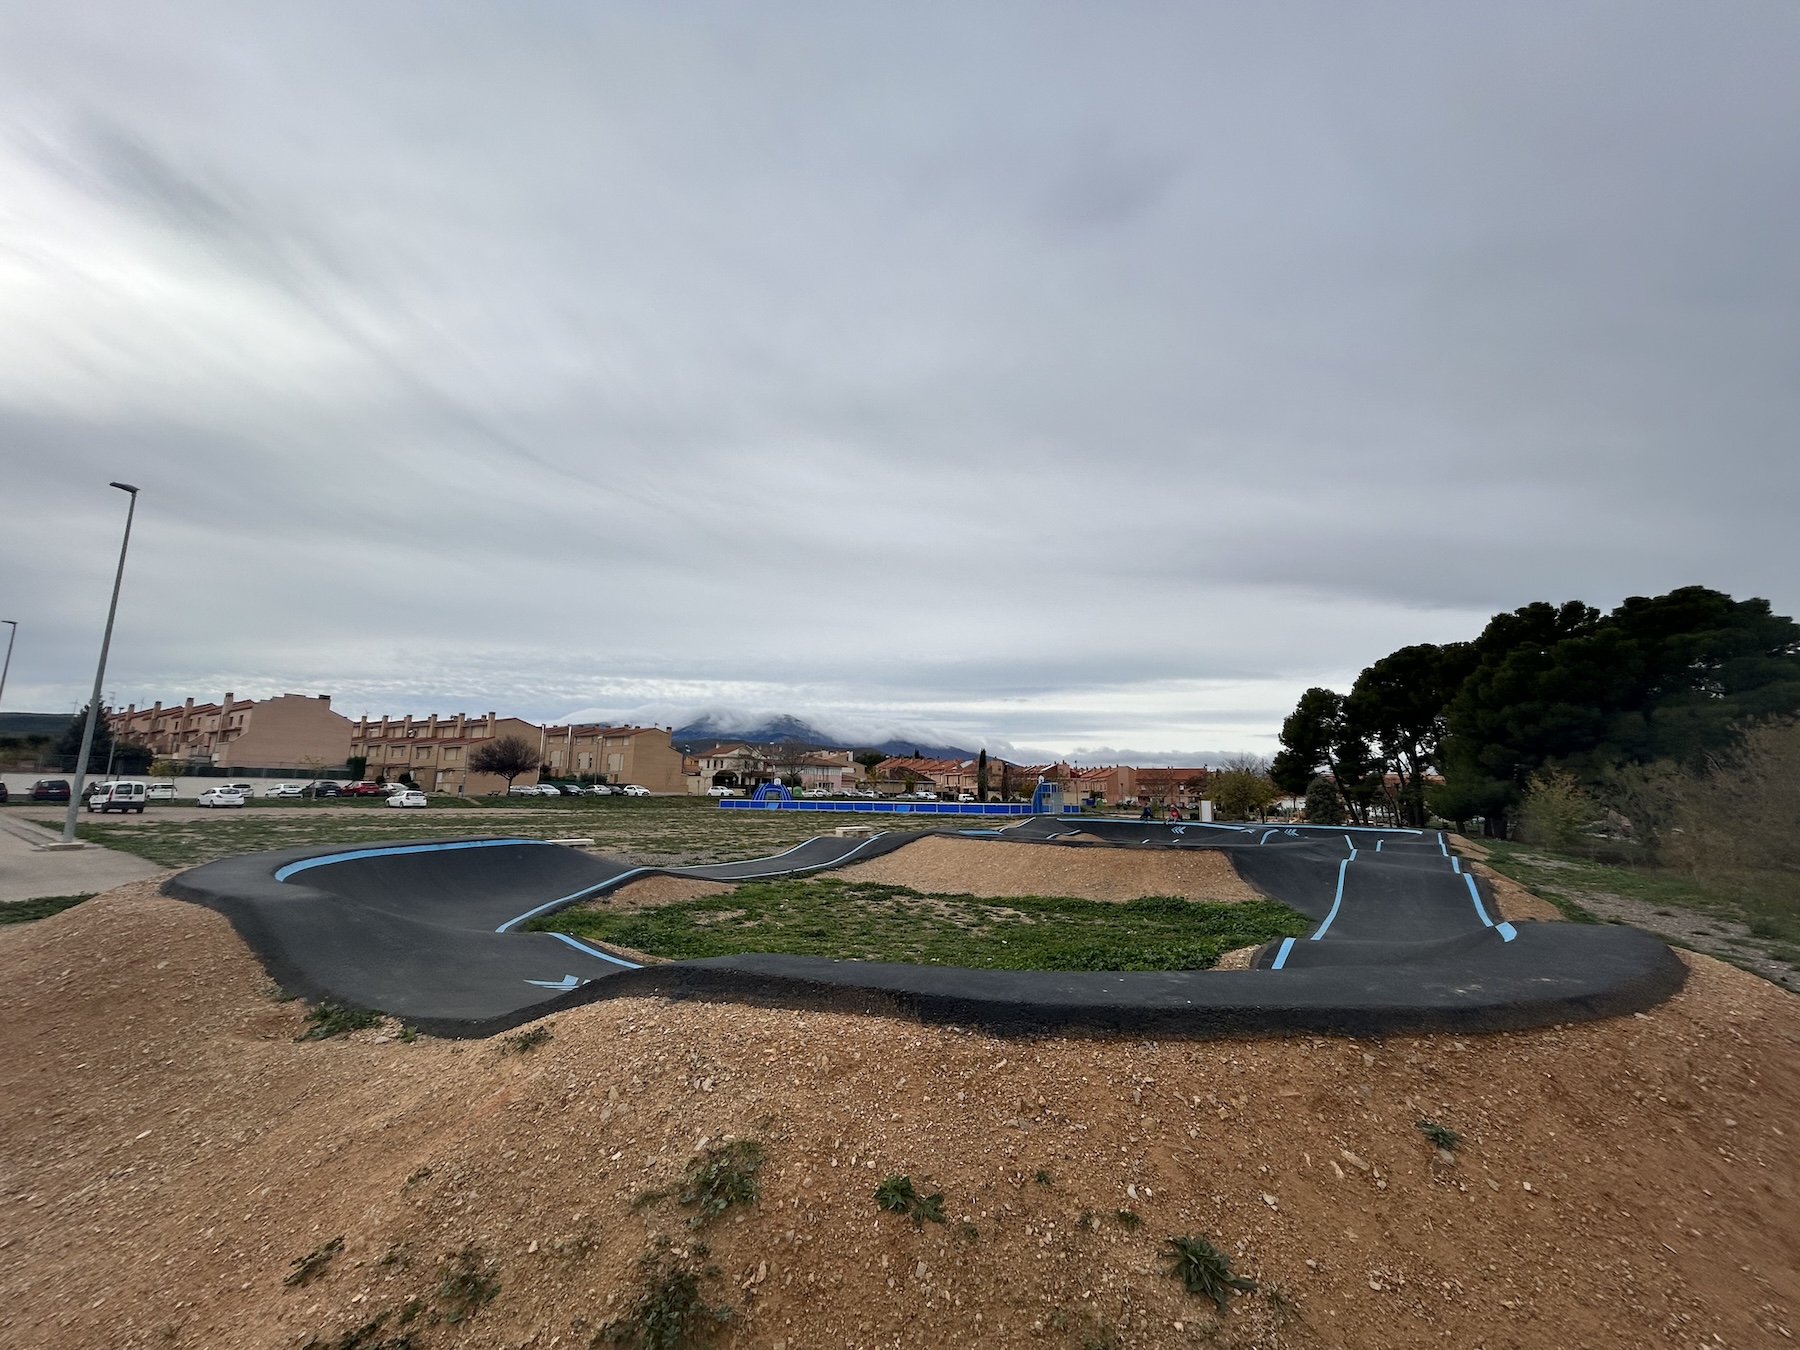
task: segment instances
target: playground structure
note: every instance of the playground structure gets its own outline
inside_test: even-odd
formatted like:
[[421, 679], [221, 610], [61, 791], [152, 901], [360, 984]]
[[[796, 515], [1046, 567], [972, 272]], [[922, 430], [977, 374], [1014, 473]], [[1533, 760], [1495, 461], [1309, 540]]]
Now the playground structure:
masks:
[[971, 816], [994, 816], [1017, 817], [1077, 814], [1080, 806], [1064, 804], [1060, 786], [1040, 780], [1029, 803], [906, 801], [873, 799], [827, 800], [796, 798], [784, 784], [764, 783], [748, 799], [722, 798], [718, 804], [725, 809]]

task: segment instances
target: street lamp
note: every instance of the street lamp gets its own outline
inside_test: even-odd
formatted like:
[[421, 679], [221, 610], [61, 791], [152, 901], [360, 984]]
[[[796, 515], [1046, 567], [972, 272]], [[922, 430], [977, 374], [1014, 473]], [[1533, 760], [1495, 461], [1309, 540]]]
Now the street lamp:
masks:
[[109, 486], [129, 493], [130, 502], [102, 645], [63, 831], [61, 840], [65, 845], [73, 843], [84, 781], [95, 732], [108, 654], [139, 487], [115, 481]]
[[16, 635], [17, 621], [7, 620], [0, 620], [10, 626], [10, 630], [4, 664], [0, 664], [0, 701], [3, 701], [4, 690], [7, 674], [10, 668], [10, 660]]

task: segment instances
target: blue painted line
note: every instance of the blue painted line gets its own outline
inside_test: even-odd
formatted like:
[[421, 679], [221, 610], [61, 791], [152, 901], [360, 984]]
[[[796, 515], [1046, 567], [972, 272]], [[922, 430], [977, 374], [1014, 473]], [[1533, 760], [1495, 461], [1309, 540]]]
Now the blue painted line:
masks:
[[1284, 938], [1271, 969], [1278, 970], [1283, 968], [1288, 957], [1294, 946], [1296, 939], [1292, 937]]
[[[880, 839], [885, 838], [886, 830], [869, 838], [843, 854], [828, 861], [799, 868], [779, 869], [775, 871], [710, 878], [723, 882], [730, 882], [765, 878], [775, 876], [790, 875], [798, 871], [810, 871], [838, 865], [848, 860], [863, 849]], [[796, 850], [791, 849], [774, 857], [782, 857]]]
[[1453, 873], [1460, 874], [1460, 859], [1458, 855], [1451, 855], [1450, 858], [1453, 868]]
[[1465, 880], [1474, 903], [1477, 914], [1484, 926], [1489, 927], [1495, 927], [1486, 911], [1476, 885], [1475, 877], [1471, 874], [1462, 874]]
[[651, 867], [638, 867], [622, 873], [605, 881], [536, 907], [505, 922], [496, 929], [495, 933], [504, 933], [521, 923], [547, 911], [616, 886], [632, 876], [659, 870]]
[[1347, 833], [1344, 837], [1347, 846], [1354, 855], [1355, 846], [1349, 835]]
[[1310, 937], [1309, 941], [1318, 941], [1325, 935], [1339, 911], [1341, 903], [1347, 867], [1350, 859], [1346, 859], [1341, 862], [1333, 904], [1326, 917], [1319, 927]]
[[1385, 843], [1385, 839], [1377, 841], [1376, 851], [1381, 853], [1383, 844]]
[[274, 873], [276, 880], [283, 881], [300, 872], [321, 866], [375, 857], [479, 848], [525, 845], [555, 846], [543, 840], [516, 838], [491, 840], [444, 842], [414, 845], [381, 847], [357, 850], [303, 859], [283, 866]]
[[586, 945], [566, 934], [560, 933], [549, 934], [587, 954], [630, 969], [639, 969], [641, 965], [614, 956]]
[[1271, 829], [1264, 833], [1259, 840], [1259, 845], [1266, 844], [1266, 840], [1274, 834], [1280, 832], [1278, 829]]
[[1438, 840], [1441, 851], [1445, 857], [1449, 856], [1447, 845], [1444, 833], [1440, 831], [1438, 834]]
[[1496, 931], [1501, 935], [1504, 941], [1509, 942], [1517, 938], [1517, 931], [1510, 922], [1502, 922], [1494, 926]]

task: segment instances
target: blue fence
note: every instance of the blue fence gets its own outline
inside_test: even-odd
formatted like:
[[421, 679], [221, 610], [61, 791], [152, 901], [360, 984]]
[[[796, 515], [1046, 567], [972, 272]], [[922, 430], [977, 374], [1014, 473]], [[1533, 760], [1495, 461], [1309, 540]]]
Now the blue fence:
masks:
[[726, 798], [719, 801], [720, 808], [728, 809], [979, 816], [1026, 816], [1046, 814], [1077, 814], [1080, 807], [1062, 804], [1060, 792], [1049, 784], [1039, 784], [1030, 803], [999, 803], [908, 801], [857, 799], [844, 801], [795, 798], [784, 785], [764, 784], [748, 799]]

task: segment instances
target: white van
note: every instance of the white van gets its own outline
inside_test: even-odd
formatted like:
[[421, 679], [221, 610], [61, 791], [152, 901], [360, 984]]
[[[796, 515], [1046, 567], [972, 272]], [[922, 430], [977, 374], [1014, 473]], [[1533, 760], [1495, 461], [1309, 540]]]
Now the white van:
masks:
[[116, 780], [101, 784], [99, 790], [88, 798], [87, 809], [90, 813], [97, 811], [104, 813], [116, 810], [123, 812], [135, 811], [142, 814], [148, 797], [148, 785], [140, 781], [128, 780]]

